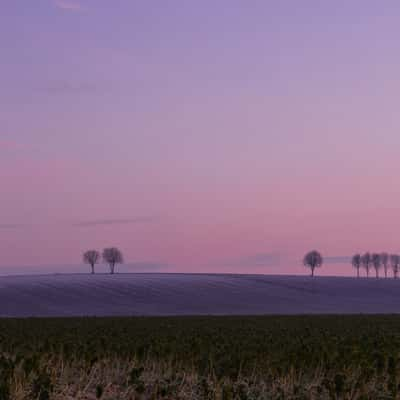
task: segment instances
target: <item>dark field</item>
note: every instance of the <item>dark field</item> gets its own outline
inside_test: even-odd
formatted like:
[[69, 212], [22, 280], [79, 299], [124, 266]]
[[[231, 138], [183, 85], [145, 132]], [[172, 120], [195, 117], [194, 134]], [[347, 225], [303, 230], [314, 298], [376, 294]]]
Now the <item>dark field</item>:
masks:
[[0, 277], [0, 317], [42, 317], [133, 316], [255, 315], [334, 314], [396, 314], [400, 312], [399, 298], [400, 286], [400, 279], [359, 279], [347, 277], [316, 277], [312, 279], [308, 276], [217, 274], [143, 274], [71, 274], [24, 276], [10, 276]]
[[260, 317], [75, 318], [71, 319], [0, 319], [1, 380], [0, 399], [159, 399], [399, 399], [400, 367], [400, 316], [270, 316]]

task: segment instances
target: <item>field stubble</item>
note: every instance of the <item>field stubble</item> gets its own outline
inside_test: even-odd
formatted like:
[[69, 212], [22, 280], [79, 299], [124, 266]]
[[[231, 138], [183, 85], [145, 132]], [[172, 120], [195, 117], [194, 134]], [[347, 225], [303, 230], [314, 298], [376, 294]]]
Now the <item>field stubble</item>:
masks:
[[21, 319], [0, 320], [0, 400], [48, 399], [141, 399], [219, 399], [223, 400], [274, 399], [400, 399], [400, 316], [272, 316], [268, 317], [208, 317]]

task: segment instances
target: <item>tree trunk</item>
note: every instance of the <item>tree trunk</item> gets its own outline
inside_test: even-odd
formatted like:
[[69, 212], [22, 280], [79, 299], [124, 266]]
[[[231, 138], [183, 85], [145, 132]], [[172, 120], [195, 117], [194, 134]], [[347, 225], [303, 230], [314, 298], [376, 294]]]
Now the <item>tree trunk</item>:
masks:
[[311, 267], [311, 277], [314, 277], [314, 267]]
[[357, 278], [359, 278], [359, 266], [357, 269]]
[[110, 264], [110, 273], [113, 274], [114, 274], [114, 264]]
[[91, 274], [94, 274], [94, 264], [92, 264], [91, 267]]
[[378, 269], [376, 269], [376, 277], [378, 280], [379, 276]]

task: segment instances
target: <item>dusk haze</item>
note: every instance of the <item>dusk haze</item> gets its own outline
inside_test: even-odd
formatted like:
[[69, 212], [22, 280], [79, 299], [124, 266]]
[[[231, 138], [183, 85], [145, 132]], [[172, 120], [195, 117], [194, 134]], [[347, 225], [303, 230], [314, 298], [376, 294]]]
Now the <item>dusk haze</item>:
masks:
[[[200, 2], [144, 2], [96, 0], [19, 2], [6, 0], [1, 11], [0, 139], [2, 198], [0, 210], [0, 247], [3, 267], [49, 265], [76, 265], [78, 255], [88, 247], [100, 247], [116, 243], [124, 249], [128, 262], [150, 263], [172, 271], [218, 271], [292, 273], [302, 272], [301, 257], [310, 246], [316, 246], [331, 257], [351, 257], [353, 251], [364, 251], [374, 245], [377, 250], [398, 251], [399, 204], [400, 187], [397, 183], [400, 137], [399, 130], [400, 4], [391, 0], [382, 5], [374, 1], [333, 2], [322, 7], [321, 2], [253, 1], [251, 7], [240, 1]], [[324, 272], [335, 275], [349, 272], [347, 266], [327, 264]]]
[[0, 400], [400, 400], [400, 1], [391, 0], [0, 0]]
[[[390, 0], [383, 5], [373, 1], [332, 2], [323, 6], [319, 2], [253, 1], [251, 7], [240, 1], [152, 2], [93, 0], [43, 0], [18, 2], [5, 0], [1, 10], [0, 139], [2, 198], [0, 210], [0, 248], [3, 267], [49, 265], [56, 266], [77, 264], [82, 250], [118, 243], [131, 263], [149, 263], [171, 271], [220, 271], [278, 273], [302, 272], [301, 260], [304, 252], [314, 245], [330, 256], [350, 259], [353, 252], [370, 249], [400, 251], [396, 235], [399, 224], [399, 132], [400, 4]], [[348, 266], [327, 263], [324, 272], [330, 274], [352, 273]]]

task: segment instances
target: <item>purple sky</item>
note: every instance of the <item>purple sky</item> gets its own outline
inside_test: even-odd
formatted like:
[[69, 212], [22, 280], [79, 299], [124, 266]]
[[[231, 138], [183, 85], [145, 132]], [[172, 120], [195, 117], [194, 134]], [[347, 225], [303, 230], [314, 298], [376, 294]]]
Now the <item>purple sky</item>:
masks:
[[[341, 257], [365, 250], [400, 252], [400, 179], [400, 3], [396, 1], [251, 1], [222, 0], [218, 1], [2, 0], [0, 16], [0, 187], [0, 268], [35, 265], [62, 265], [79, 263], [82, 250], [113, 245], [121, 247], [128, 261], [164, 266], [170, 271], [219, 271], [296, 273], [304, 269], [299, 263], [305, 251], [316, 247], [326, 256]], [[329, 262], [324, 273], [352, 273], [350, 267]]]

